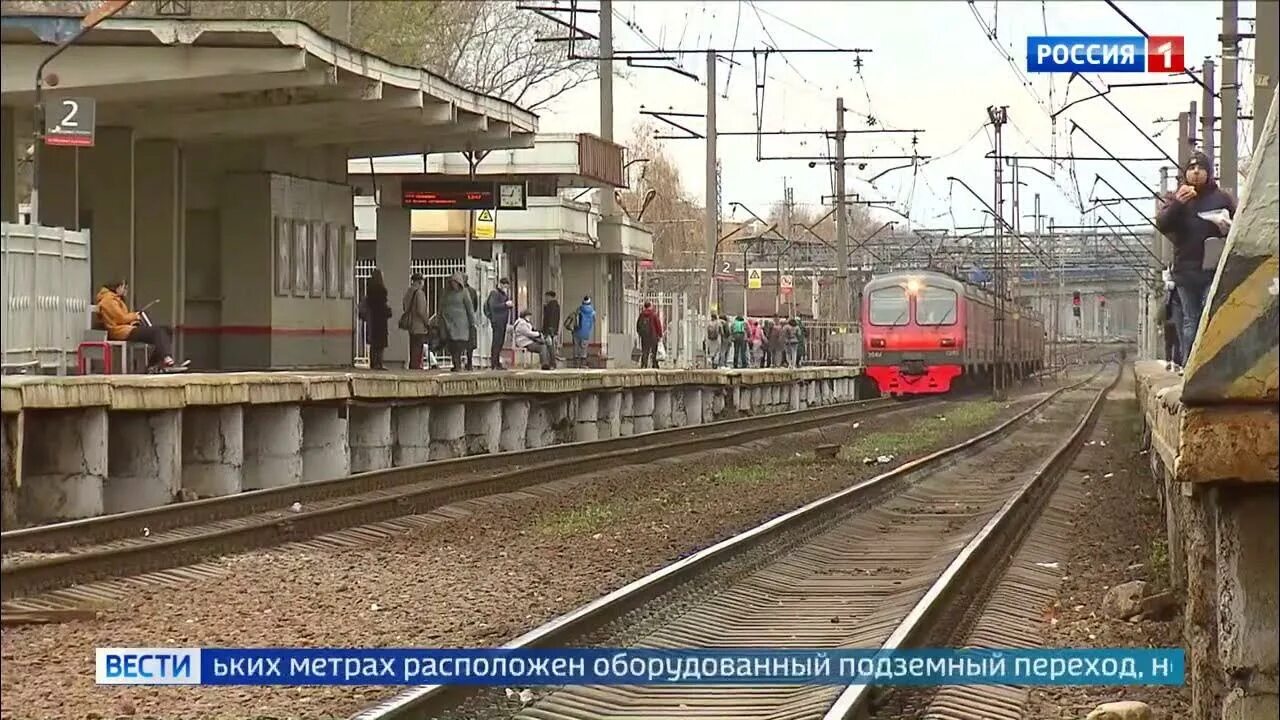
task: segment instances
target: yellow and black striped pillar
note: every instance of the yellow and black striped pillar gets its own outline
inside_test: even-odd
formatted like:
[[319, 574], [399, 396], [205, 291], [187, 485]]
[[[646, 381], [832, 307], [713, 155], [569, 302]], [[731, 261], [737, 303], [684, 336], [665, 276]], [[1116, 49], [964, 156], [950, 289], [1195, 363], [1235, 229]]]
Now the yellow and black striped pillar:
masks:
[[1273, 97], [1263, 133], [1253, 156], [1236, 217], [1210, 293], [1209, 303], [1185, 370], [1182, 402], [1186, 405], [1233, 403], [1277, 403], [1277, 387], [1280, 374], [1280, 262], [1276, 253], [1280, 226], [1280, 144], [1277, 138], [1277, 98]]

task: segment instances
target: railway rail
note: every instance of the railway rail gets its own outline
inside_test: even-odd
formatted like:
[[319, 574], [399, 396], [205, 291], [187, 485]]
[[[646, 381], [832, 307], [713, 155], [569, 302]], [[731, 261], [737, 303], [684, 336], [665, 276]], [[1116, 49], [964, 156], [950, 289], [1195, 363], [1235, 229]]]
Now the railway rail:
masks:
[[718, 422], [606, 440], [565, 444], [527, 451], [459, 458], [354, 475], [340, 479], [257, 491], [127, 513], [11, 531], [0, 536], [5, 561], [0, 569], [0, 599], [8, 600], [106, 578], [130, 576], [187, 565], [212, 557], [272, 546], [391, 518], [428, 512], [444, 505], [484, 495], [508, 492], [563, 477], [747, 443], [777, 434], [825, 426], [883, 412], [913, 411], [939, 401], [915, 401], [904, 406], [889, 399], [876, 399]]
[[[683, 559], [516, 638], [504, 648], [576, 646], [639, 647], [854, 647], [894, 649], [917, 646], [938, 627], [953, 623], [981, 597], [1021, 541], [1095, 422], [1103, 398], [1119, 379], [1119, 371], [1107, 383], [1103, 368], [1089, 378], [1058, 390], [1000, 426], [800, 508]], [[516, 704], [494, 690], [440, 685], [411, 689], [354, 715], [350, 720], [416, 720], [426, 718], [507, 718], [565, 720], [610, 717], [682, 718], [691, 716], [848, 719], [872, 711], [874, 688], [678, 686], [546, 688], [528, 704]]]

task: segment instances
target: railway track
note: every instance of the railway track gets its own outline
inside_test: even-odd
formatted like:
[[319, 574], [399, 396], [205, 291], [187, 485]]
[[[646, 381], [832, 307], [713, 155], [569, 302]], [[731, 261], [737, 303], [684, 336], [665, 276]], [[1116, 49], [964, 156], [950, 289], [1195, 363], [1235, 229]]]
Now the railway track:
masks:
[[[917, 646], [938, 627], [957, 622], [998, 575], [1091, 428], [1103, 398], [1119, 377], [1102, 376], [1106, 366], [1088, 379], [1059, 390], [1001, 426], [795, 510], [666, 567], [505, 644], [505, 648], [578, 646], [639, 647], [903, 648]], [[850, 719], [873, 710], [873, 687], [653, 686], [546, 688], [527, 703], [512, 700], [497, 691], [453, 686], [427, 686], [406, 691], [353, 716], [352, 720], [519, 718], [523, 720], [569, 720], [608, 717], [681, 718], [685, 717]]]
[[606, 440], [559, 445], [535, 450], [469, 457], [354, 475], [335, 480], [257, 491], [146, 510], [6, 532], [0, 536], [4, 559], [0, 572], [0, 599], [9, 600], [107, 578], [126, 577], [189, 565], [209, 558], [296, 541], [330, 532], [399, 517], [424, 513], [448, 504], [480, 496], [513, 491], [547, 481], [595, 471], [742, 444], [775, 435], [848, 421], [880, 412], [910, 412], [945, 400], [920, 400], [904, 404], [888, 399], [878, 399], [706, 424]]

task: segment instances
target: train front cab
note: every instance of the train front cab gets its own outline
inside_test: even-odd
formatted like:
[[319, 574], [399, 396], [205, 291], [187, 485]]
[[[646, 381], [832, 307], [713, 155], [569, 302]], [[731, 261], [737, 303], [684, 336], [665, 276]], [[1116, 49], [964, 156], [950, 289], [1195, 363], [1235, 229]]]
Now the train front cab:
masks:
[[944, 276], [896, 275], [873, 280], [863, 293], [864, 373], [875, 382], [881, 394], [896, 397], [947, 393], [963, 371], [962, 359], [965, 341], [965, 304], [962, 284]]

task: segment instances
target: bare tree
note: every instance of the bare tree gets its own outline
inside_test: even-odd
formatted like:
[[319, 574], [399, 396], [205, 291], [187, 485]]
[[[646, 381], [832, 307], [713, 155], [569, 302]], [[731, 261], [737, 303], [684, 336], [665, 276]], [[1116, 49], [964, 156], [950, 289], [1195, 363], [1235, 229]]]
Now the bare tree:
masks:
[[628, 149], [632, 158], [644, 160], [638, 177], [630, 190], [622, 194], [622, 207], [634, 217], [644, 205], [645, 199], [652, 191], [652, 199], [645, 208], [641, 221], [654, 233], [654, 263], [662, 268], [705, 268], [705, 252], [703, 236], [704, 217], [703, 208], [690, 197], [683, 186], [678, 168], [663, 146], [653, 136], [655, 127], [643, 121], [635, 127]]

